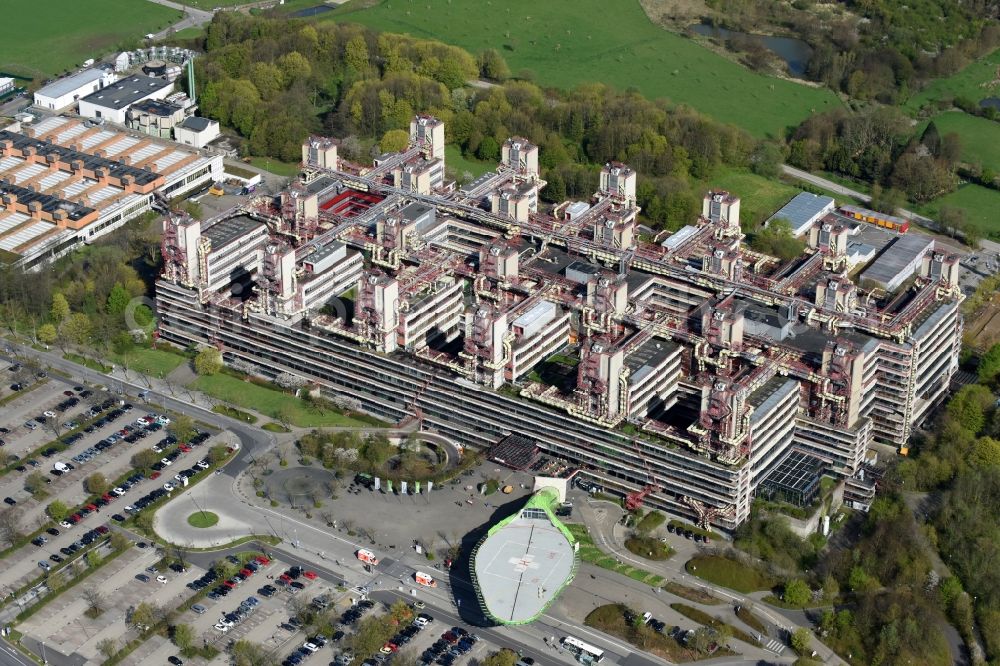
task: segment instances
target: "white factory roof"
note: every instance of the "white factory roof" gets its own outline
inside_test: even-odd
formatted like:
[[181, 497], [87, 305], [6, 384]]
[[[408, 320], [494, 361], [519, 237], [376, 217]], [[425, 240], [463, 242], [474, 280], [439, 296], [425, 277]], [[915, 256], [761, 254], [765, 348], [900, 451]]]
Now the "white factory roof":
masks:
[[0, 240], [0, 249], [8, 251], [12, 251], [19, 246], [55, 228], [51, 223], [40, 221], [22, 228], [12, 235]]
[[932, 247], [934, 241], [931, 237], [918, 234], [909, 234], [900, 236], [890, 243], [882, 253], [860, 276], [861, 280], [869, 279], [884, 285], [891, 285], [899, 280], [901, 274], [905, 274], [904, 281], [915, 269], [914, 261]]
[[39, 89], [35, 94], [52, 98], [57, 98], [75, 91], [95, 81], [101, 80], [106, 74], [104, 71], [97, 69], [87, 69], [73, 75], [58, 80]]
[[686, 225], [671, 235], [661, 243], [661, 246], [666, 248], [669, 250], [674, 250], [697, 232], [698, 226]]
[[804, 192], [800, 192], [765, 222], [765, 227], [778, 218], [789, 221], [793, 235], [798, 235], [804, 232], [816, 220], [824, 214], [833, 210], [835, 202], [831, 197]]
[[542, 326], [552, 320], [555, 315], [556, 309], [556, 305], [551, 302], [543, 300], [535, 305], [526, 312], [518, 317], [513, 323], [514, 327], [519, 327], [523, 329], [526, 336], [533, 335]]

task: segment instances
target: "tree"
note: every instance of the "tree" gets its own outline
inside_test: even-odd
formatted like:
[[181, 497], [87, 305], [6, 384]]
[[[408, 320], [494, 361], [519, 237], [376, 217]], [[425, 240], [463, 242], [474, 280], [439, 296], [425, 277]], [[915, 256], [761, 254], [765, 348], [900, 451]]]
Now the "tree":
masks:
[[228, 456], [228, 450], [226, 446], [222, 445], [216, 445], [210, 448], [207, 458], [211, 464], [216, 464], [222, 462]]
[[481, 53], [478, 60], [479, 74], [483, 79], [498, 82], [502, 82], [510, 78], [511, 74], [511, 70], [502, 55], [495, 49], [487, 49]]
[[69, 507], [63, 502], [59, 500], [55, 500], [48, 505], [46, 509], [46, 513], [53, 521], [60, 522], [66, 519], [70, 511]]
[[37, 337], [40, 342], [46, 345], [51, 345], [56, 341], [58, 334], [54, 325], [50, 323], [47, 323], [40, 326], [37, 332]]
[[233, 576], [238, 572], [238, 567], [227, 560], [218, 560], [213, 564], [212, 568], [220, 580], [225, 580]]
[[8, 508], [0, 511], [0, 539], [7, 543], [14, 543], [21, 535], [20, 512], [13, 508]]
[[979, 437], [974, 445], [970, 462], [977, 467], [996, 467], [1000, 466], [1000, 442], [990, 437]]
[[39, 471], [34, 471], [27, 476], [25, 480], [24, 486], [27, 491], [33, 495], [37, 494], [45, 489], [47, 483], [47, 479], [43, 473]]
[[794, 579], [785, 584], [784, 590], [784, 601], [789, 604], [797, 606], [803, 606], [809, 602], [811, 598], [811, 591], [808, 585], [802, 579]]
[[112, 659], [118, 652], [118, 642], [113, 638], [105, 638], [97, 643], [97, 648], [100, 653], [105, 656], [107, 660]]
[[703, 654], [708, 653], [712, 645], [716, 643], [716, 638], [715, 631], [708, 627], [698, 627], [686, 644], [691, 649]]
[[245, 639], [235, 641], [230, 650], [235, 666], [268, 666], [271, 661], [271, 657], [268, 651], [261, 645]]
[[68, 342], [78, 346], [83, 346], [89, 341], [92, 331], [92, 323], [89, 317], [83, 312], [74, 313], [64, 320], [60, 329], [60, 333], [65, 337]]
[[143, 449], [138, 451], [132, 456], [130, 461], [133, 467], [137, 469], [149, 469], [160, 460], [160, 455], [150, 449]]
[[223, 365], [222, 353], [217, 349], [213, 347], [204, 347], [198, 353], [194, 360], [194, 369], [200, 375], [213, 375], [219, 372]]
[[903, 204], [904, 198], [903, 193], [896, 189], [890, 188], [886, 189], [877, 184], [872, 188], [871, 199], [869, 204], [872, 209], [882, 213], [895, 214], [896, 210]]
[[174, 643], [182, 652], [187, 653], [193, 646], [195, 638], [195, 633], [190, 624], [181, 624], [174, 625], [172, 633], [172, 639]]
[[180, 414], [175, 417], [171, 423], [169, 429], [179, 442], [187, 443], [195, 434], [194, 420], [187, 414]]
[[793, 235], [790, 223], [786, 220], [781, 218], [771, 221], [767, 227], [754, 234], [751, 239], [751, 244], [753, 248], [761, 252], [778, 257], [784, 261], [788, 261], [800, 255], [805, 247], [805, 243]]
[[106, 310], [108, 314], [115, 315], [120, 315], [125, 312], [132, 297], [121, 283], [115, 283], [108, 296], [106, 302]]
[[406, 130], [398, 129], [390, 129], [384, 133], [379, 143], [380, 150], [384, 152], [400, 152], [406, 149], [409, 143], [409, 135]]
[[368, 463], [372, 467], [377, 467], [385, 463], [392, 453], [393, 448], [386, 437], [379, 435], [370, 435], [361, 447], [360, 454], [361, 458]]
[[368, 68], [370, 55], [367, 45], [363, 36], [359, 35], [350, 39], [345, 46], [345, 61], [348, 67], [357, 72], [362, 72]]
[[55, 292], [52, 297], [52, 302], [50, 310], [50, 316], [52, 320], [57, 326], [68, 318], [70, 314], [70, 308], [67, 300], [61, 292]]
[[145, 632], [155, 624], [157, 613], [155, 608], [152, 603], [143, 602], [134, 608], [127, 622], [140, 633]]
[[784, 153], [780, 145], [774, 142], [768, 141], [761, 141], [752, 154], [750, 160], [751, 170], [757, 174], [769, 178], [776, 179], [781, 171], [781, 165], [784, 160]]
[[811, 651], [810, 647], [812, 638], [809, 630], [804, 627], [798, 627], [792, 634], [790, 642], [793, 649], [801, 655], [808, 655]]
[[105, 475], [99, 472], [95, 472], [88, 476], [84, 482], [84, 486], [87, 492], [96, 495], [102, 495], [110, 489], [110, 483]]
[[87, 605], [87, 611], [93, 616], [98, 616], [104, 612], [105, 608], [105, 601], [101, 593], [96, 587], [88, 586], [82, 591], [82, 596]]
[[980, 359], [978, 369], [978, 374], [979, 382], [985, 384], [989, 384], [995, 381], [1000, 375], [1000, 343], [993, 345]]
[[121, 552], [131, 547], [133, 542], [124, 534], [117, 531], [111, 533], [109, 541], [109, 545], [114, 552]]

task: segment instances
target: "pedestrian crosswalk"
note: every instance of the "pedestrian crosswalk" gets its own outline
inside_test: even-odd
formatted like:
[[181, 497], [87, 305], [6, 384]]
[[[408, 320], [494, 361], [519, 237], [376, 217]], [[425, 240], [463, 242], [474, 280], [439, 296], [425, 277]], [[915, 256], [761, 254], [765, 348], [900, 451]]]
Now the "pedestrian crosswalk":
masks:
[[778, 655], [782, 654], [786, 646], [781, 642], [775, 639], [769, 639], [766, 645], [766, 649], [773, 652]]

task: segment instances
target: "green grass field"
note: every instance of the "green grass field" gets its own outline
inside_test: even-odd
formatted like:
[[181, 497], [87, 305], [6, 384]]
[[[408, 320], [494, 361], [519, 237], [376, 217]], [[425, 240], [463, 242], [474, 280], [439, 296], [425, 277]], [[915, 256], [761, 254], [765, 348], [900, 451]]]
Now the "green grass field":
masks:
[[740, 212], [741, 221], [752, 220], [757, 226], [802, 190], [783, 182], [763, 177], [753, 173], [749, 169], [735, 168], [728, 168], [722, 170], [709, 181], [704, 184], [706, 189], [723, 189], [741, 197]]
[[154, 349], [135, 349], [124, 355], [116, 354], [111, 356], [111, 360], [131, 370], [137, 371], [155, 377], [165, 376], [187, 360], [181, 355]]
[[961, 139], [961, 159], [966, 162], [980, 164], [1000, 172], [1000, 123], [956, 111], [951, 111], [936, 115], [932, 119], [942, 136], [952, 132], [957, 133]]
[[43, 5], [25, 0], [9, 0], [3, 3], [4, 36], [0, 41], [0, 72], [35, 77], [36, 83], [75, 67], [88, 58], [96, 58], [112, 50], [120, 43], [142, 38], [144, 34], [161, 30], [182, 18], [181, 12], [144, 0], [93, 0], [87, 3], [76, 0], [45, 0]]
[[277, 175], [290, 178], [296, 176], [300, 170], [300, 164], [296, 163], [286, 163], [273, 158], [257, 157], [253, 157], [250, 163], [257, 168], [263, 169]]
[[769, 589], [775, 585], [777, 581], [764, 573], [735, 561], [724, 557], [713, 555], [697, 555], [687, 562], [685, 566], [687, 572], [710, 582], [744, 593]]
[[244, 408], [255, 410], [275, 419], [283, 412], [287, 412], [293, 425], [304, 427], [343, 426], [352, 427], [370, 426], [370, 422], [353, 418], [332, 410], [326, 410], [321, 413], [313, 409], [303, 401], [293, 396], [224, 374], [198, 377], [192, 384], [192, 388], [202, 391], [214, 397]]
[[634, 87], [651, 99], [664, 98], [689, 105], [717, 119], [744, 127], [756, 136], [777, 135], [788, 126], [796, 125], [809, 115], [841, 104], [832, 92], [757, 74], [683, 37], [660, 28], [649, 20], [636, 0], [620, 0], [610, 5], [602, 0], [548, 0], [383, 0], [377, 3], [355, 0], [337, 10], [319, 15], [316, 20], [351, 20], [383, 30], [449, 42], [476, 54], [492, 46], [501, 51], [515, 73], [529, 69], [541, 84], [566, 88], [599, 80], [620, 89]]
[[988, 85], [997, 78], [997, 71], [1000, 66], [1000, 48], [991, 54], [972, 63], [952, 76], [935, 80], [924, 89], [908, 100], [904, 107], [907, 111], [914, 111], [927, 102], [948, 98], [963, 97], [979, 102], [983, 98], [994, 96], [1000, 97], [1000, 85]]
[[1000, 219], [997, 215], [996, 211], [1000, 210], [1000, 192], [974, 184], [966, 184], [961, 186], [954, 192], [938, 199], [920, 208], [918, 212], [932, 218], [936, 218], [942, 206], [950, 206], [966, 210], [966, 221], [976, 226], [984, 237], [996, 240], [1000, 239]]
[[459, 147], [452, 145], [446, 145], [446, 151], [445, 162], [448, 170], [454, 173], [456, 178], [460, 180], [463, 173], [467, 171], [472, 174], [473, 179], [478, 177], [483, 174], [496, 168], [496, 164], [474, 159], [469, 159], [463, 156]]

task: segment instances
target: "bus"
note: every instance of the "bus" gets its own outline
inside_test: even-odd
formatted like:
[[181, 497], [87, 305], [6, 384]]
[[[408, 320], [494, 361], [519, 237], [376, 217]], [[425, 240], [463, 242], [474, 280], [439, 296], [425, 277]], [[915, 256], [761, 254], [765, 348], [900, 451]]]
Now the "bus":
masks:
[[593, 663], [598, 663], [604, 658], [604, 651], [592, 645], [570, 636], [566, 636], [561, 639], [562, 645], [581, 656], [586, 658]]

